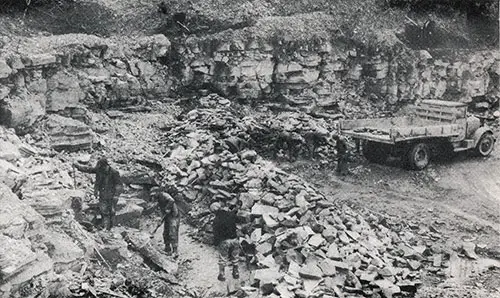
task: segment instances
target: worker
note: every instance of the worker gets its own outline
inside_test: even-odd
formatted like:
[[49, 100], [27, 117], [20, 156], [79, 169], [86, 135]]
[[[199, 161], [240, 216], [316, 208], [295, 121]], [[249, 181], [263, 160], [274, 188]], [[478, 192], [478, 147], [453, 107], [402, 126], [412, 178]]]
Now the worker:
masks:
[[119, 194], [122, 192], [123, 188], [120, 175], [118, 171], [112, 168], [106, 158], [100, 158], [95, 167], [82, 165], [77, 162], [73, 163], [76, 168], [83, 172], [96, 174], [96, 177], [94, 187], [94, 196], [99, 200], [99, 209], [102, 220], [102, 226], [108, 230], [112, 228], [114, 224], [114, 219], [116, 211], [116, 206]]
[[347, 166], [348, 159], [347, 144], [344, 138], [340, 136], [336, 135], [333, 138], [336, 142], [337, 159], [337, 163], [336, 172], [340, 175], [346, 175], [348, 172], [348, 164]]
[[172, 196], [168, 193], [163, 191], [158, 187], [154, 187], [150, 190], [152, 198], [156, 199], [162, 213], [162, 218], [164, 226], [163, 233], [163, 238], [165, 247], [165, 251], [168, 255], [172, 255], [174, 258], [178, 256], [178, 243], [179, 235], [180, 215], [178, 207], [176, 202]]
[[328, 132], [315, 130], [317, 131], [306, 132], [304, 135], [305, 144], [308, 150], [309, 156], [313, 160], [316, 156], [316, 152], [318, 148], [322, 146], [326, 146], [328, 143]]
[[239, 203], [231, 211], [228, 207], [223, 207], [221, 203], [217, 202], [210, 205], [210, 209], [215, 215], [213, 222], [214, 243], [217, 247], [219, 252], [219, 269], [218, 280], [223, 281], [225, 280], [225, 269], [228, 264], [232, 264], [232, 275], [234, 279], [238, 279], [239, 275], [238, 260], [240, 252], [240, 246], [237, 233], [237, 210], [241, 205], [241, 201], [238, 200]]

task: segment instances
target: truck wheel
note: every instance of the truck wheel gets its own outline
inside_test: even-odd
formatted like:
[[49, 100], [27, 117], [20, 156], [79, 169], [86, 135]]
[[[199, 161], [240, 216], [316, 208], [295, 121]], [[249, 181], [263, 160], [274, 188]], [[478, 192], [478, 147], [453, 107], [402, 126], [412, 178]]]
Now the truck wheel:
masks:
[[389, 154], [389, 150], [382, 144], [370, 141], [367, 141], [363, 146], [363, 154], [368, 161], [376, 163], [382, 163], [386, 161]]
[[476, 153], [480, 156], [486, 157], [487, 156], [493, 151], [494, 147], [495, 140], [491, 132], [485, 132], [481, 137], [477, 145], [476, 146]]
[[408, 163], [411, 168], [417, 170], [421, 170], [425, 168], [429, 163], [431, 155], [430, 149], [428, 145], [424, 143], [418, 143], [414, 145], [410, 149], [407, 156], [408, 160]]

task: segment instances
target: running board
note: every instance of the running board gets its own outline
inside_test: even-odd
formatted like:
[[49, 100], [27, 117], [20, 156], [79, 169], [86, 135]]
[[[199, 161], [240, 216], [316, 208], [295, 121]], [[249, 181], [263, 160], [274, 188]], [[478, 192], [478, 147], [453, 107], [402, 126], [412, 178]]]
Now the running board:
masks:
[[466, 139], [458, 143], [453, 144], [454, 146], [454, 152], [466, 151], [467, 150], [474, 148], [474, 140], [472, 139]]

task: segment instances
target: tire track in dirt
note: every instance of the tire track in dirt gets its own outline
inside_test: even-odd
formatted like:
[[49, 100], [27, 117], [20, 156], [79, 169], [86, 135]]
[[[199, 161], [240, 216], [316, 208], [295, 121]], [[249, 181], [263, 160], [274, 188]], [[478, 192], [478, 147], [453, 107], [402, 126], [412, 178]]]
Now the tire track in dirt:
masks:
[[[499, 238], [500, 232], [499, 204], [500, 184], [500, 164], [497, 158], [493, 156], [485, 159], [460, 156], [449, 161], [437, 162], [422, 171], [406, 171], [396, 164], [377, 164], [369, 163], [361, 158], [350, 164], [352, 174], [345, 177], [339, 177], [335, 175], [333, 165], [326, 169], [318, 169], [304, 162], [282, 165], [300, 176], [307, 177], [319, 187], [325, 195], [335, 201], [356, 206], [367, 211], [395, 217], [402, 221], [425, 225], [437, 225], [449, 243], [460, 241], [464, 237], [472, 237], [483, 243], [493, 245], [494, 240]], [[484, 177], [477, 181], [469, 182], [477, 177]]]
[[438, 167], [439, 175], [441, 178], [437, 184], [446, 189], [451, 189], [460, 193], [465, 197], [469, 197], [469, 202], [471, 209], [481, 207], [485, 210], [488, 210], [487, 214], [496, 222], [499, 229], [500, 217], [500, 160], [498, 157], [499, 152], [495, 152], [490, 158], [474, 158], [460, 161], [447, 166]]

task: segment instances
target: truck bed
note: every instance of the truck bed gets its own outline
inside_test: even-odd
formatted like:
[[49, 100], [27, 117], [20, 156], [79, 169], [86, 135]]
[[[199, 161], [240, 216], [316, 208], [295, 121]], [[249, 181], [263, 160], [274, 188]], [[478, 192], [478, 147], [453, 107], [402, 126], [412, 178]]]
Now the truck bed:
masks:
[[422, 138], [437, 137], [455, 137], [459, 135], [462, 127], [461, 124], [443, 122], [420, 118], [420, 117], [407, 116], [407, 117], [384, 118], [376, 119], [369, 119], [347, 120], [340, 122], [340, 130], [342, 134], [355, 138], [391, 144], [399, 142]]

